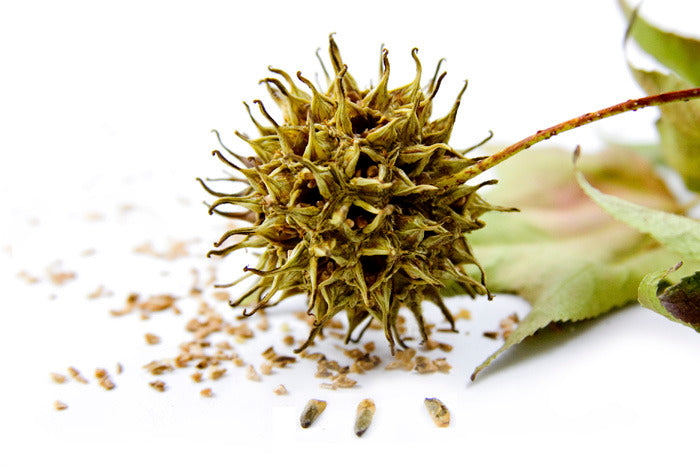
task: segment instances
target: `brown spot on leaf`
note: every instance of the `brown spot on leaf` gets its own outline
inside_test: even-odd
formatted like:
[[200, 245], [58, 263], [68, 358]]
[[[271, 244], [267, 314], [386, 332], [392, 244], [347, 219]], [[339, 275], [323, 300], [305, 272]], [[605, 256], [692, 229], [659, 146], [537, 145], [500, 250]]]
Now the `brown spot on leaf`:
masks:
[[696, 271], [694, 275], [683, 278], [679, 283], [666, 289], [659, 298], [662, 305], [676, 318], [696, 327], [696, 329], [700, 328], [700, 271]]

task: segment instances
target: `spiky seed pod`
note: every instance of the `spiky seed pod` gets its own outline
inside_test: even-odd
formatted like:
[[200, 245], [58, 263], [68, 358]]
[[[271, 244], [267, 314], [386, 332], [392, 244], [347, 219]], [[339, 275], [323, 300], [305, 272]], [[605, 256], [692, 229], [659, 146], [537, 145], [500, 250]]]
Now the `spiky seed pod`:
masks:
[[[417, 71], [413, 82], [393, 90], [387, 88], [390, 70], [387, 49], [382, 50], [379, 82], [373, 89], [361, 90], [349, 72], [331, 35], [330, 55], [333, 71], [324, 94], [298, 71], [297, 80], [309, 89], [306, 93], [286, 72], [270, 67], [270, 71], [281, 78], [262, 79], [285, 118], [283, 122], [274, 121], [260, 101], [253, 101], [270, 125], [266, 127], [250, 116], [262, 136], [253, 139], [236, 132], [251, 147], [256, 156], [244, 158], [226, 149], [238, 162], [231, 162], [218, 151], [213, 153], [245, 177], [247, 185], [241, 192], [226, 194], [204, 188], [217, 198], [210, 206], [209, 212], [247, 221], [251, 225], [226, 232], [208, 255], [226, 255], [244, 248], [263, 249], [256, 267], [245, 267], [246, 276], [259, 276], [256, 284], [231, 305], [254, 302], [254, 307], [246, 315], [271, 305], [273, 300], [301, 293], [308, 295], [308, 310], [316, 319], [307, 342], [295, 351], [303, 350], [333, 316], [346, 311], [349, 324], [346, 341], [350, 341], [354, 330], [365, 323], [356, 340], [373, 319], [381, 323], [393, 353], [395, 342], [405, 347], [396, 327], [400, 306], [406, 306], [416, 318], [423, 338], [427, 338], [420, 305], [426, 299], [435, 303], [454, 328], [454, 320], [439, 295], [445, 283], [458, 283], [469, 295], [487, 294], [482, 271], [464, 235], [485, 225], [478, 217], [494, 208], [475, 193], [490, 181], [474, 186], [464, 183], [459, 174], [476, 161], [447, 145], [466, 83], [448, 115], [430, 122], [431, 104], [446, 73], [438, 77], [439, 65], [425, 90], [421, 88], [421, 65], [415, 48], [412, 52]], [[481, 271], [481, 280], [475, 280], [462, 269], [473, 264]], [[233, 245], [223, 246], [234, 234], [244, 238]], [[238, 206], [244, 210], [221, 210], [224, 205]]]

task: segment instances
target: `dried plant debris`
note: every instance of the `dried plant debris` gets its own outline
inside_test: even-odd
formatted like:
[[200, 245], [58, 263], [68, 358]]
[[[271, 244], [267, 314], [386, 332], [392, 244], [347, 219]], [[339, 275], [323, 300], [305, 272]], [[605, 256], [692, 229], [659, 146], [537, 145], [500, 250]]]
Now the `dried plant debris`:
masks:
[[487, 331], [483, 333], [483, 336], [495, 340], [499, 338], [505, 340], [510, 336], [520, 322], [519, 318], [517, 313], [513, 313], [507, 317], [503, 319], [499, 322], [499, 326], [500, 330], [496, 331]]
[[67, 378], [65, 375], [57, 373], [51, 372], [53, 373], [50, 373], [51, 380], [55, 383], [59, 384], [63, 384], [67, 382]]
[[148, 383], [155, 390], [159, 392], [163, 392], [165, 391], [167, 387], [164, 381], [160, 380], [156, 380]]
[[83, 384], [87, 384], [88, 382], [80, 373], [75, 367], [68, 367], [68, 372], [71, 377], [78, 382]]
[[143, 368], [153, 375], [160, 375], [166, 372], [170, 372], [174, 369], [172, 364], [163, 361], [155, 360], [143, 366]]
[[107, 390], [113, 390], [115, 387], [115, 385], [111, 379], [106, 369], [102, 368], [97, 368], [95, 371], [95, 376], [97, 379], [100, 386]]
[[195, 383], [199, 383], [202, 381], [203, 375], [201, 372], [197, 371], [190, 375], [190, 377]]
[[246, 369], [246, 378], [249, 380], [257, 382], [261, 381], [261, 380], [260, 376], [252, 365], [248, 365]]
[[280, 384], [273, 389], [273, 393], [277, 395], [286, 395], [289, 393], [288, 392], [285, 386], [281, 384]]
[[86, 296], [88, 299], [92, 300], [100, 298], [112, 296], [112, 292], [108, 291], [103, 285], [100, 285]]
[[200, 391], [200, 395], [203, 397], [210, 398], [214, 396], [213, 392], [211, 388], [205, 388]]
[[364, 399], [358, 404], [354, 428], [355, 436], [361, 437], [369, 427], [372, 421], [376, 409], [374, 402], [370, 399]]
[[424, 402], [427, 409], [436, 426], [441, 427], [445, 427], [449, 426], [450, 420], [450, 414], [447, 408], [439, 399], [435, 398], [425, 398]]
[[26, 283], [30, 285], [36, 284], [37, 283], [41, 280], [37, 277], [32, 275], [26, 271], [21, 271], [17, 273], [17, 277], [22, 280]]
[[53, 404], [55, 410], [58, 411], [62, 411], [67, 409], [68, 407], [69, 406], [65, 403], [61, 401], [57, 400], [55, 400]]
[[325, 409], [327, 405], [326, 401], [315, 399], [310, 399], [304, 408], [300, 417], [300, 424], [302, 428], [307, 428], [311, 426], [318, 417]]
[[145, 242], [137, 246], [133, 250], [134, 253], [141, 254], [157, 258], [168, 260], [174, 260], [180, 258], [189, 256], [189, 253], [187, 249], [188, 243], [192, 243], [196, 241], [170, 241], [168, 248], [164, 251], [160, 252], [155, 249], [151, 242]]
[[151, 333], [146, 333], [144, 336], [145, 340], [148, 345], [154, 345], [158, 344], [162, 341], [161, 340], [159, 336]]
[[349, 378], [344, 374], [340, 373], [331, 377], [331, 383], [321, 383], [319, 387], [326, 389], [330, 389], [334, 390], [342, 388], [350, 388], [354, 387], [358, 382], [354, 380]]
[[55, 263], [47, 268], [47, 274], [49, 279], [54, 285], [61, 286], [67, 282], [73, 280], [77, 277], [75, 272], [61, 270], [57, 270], [59, 263]]

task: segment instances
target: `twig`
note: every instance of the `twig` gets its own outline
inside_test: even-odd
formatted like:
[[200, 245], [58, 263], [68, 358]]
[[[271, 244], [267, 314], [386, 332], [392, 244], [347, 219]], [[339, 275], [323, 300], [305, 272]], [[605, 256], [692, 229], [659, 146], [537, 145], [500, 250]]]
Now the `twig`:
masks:
[[659, 94], [637, 99], [629, 100], [598, 111], [585, 114], [538, 132], [498, 152], [479, 161], [458, 174], [459, 182], [464, 182], [489, 169], [518, 153], [540, 142], [548, 139], [560, 133], [612, 116], [629, 111], [635, 111], [642, 108], [681, 101], [687, 101], [700, 97], [700, 88], [689, 89]]

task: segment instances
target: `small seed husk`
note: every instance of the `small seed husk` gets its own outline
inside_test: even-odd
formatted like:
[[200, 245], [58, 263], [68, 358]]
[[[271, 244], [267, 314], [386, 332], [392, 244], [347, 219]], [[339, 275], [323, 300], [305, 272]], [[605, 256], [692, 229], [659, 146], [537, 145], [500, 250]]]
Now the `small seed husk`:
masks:
[[450, 420], [450, 416], [449, 412], [447, 408], [439, 399], [435, 398], [425, 398], [424, 402], [427, 409], [429, 413], [435, 424], [439, 427], [445, 427], [449, 426]]
[[356, 436], [361, 437], [370, 426], [376, 408], [374, 402], [370, 399], [364, 399], [358, 404], [354, 430]]
[[311, 399], [306, 405], [300, 417], [300, 423], [302, 428], [308, 428], [325, 409], [327, 404], [326, 401], [319, 400], [315, 399]]

